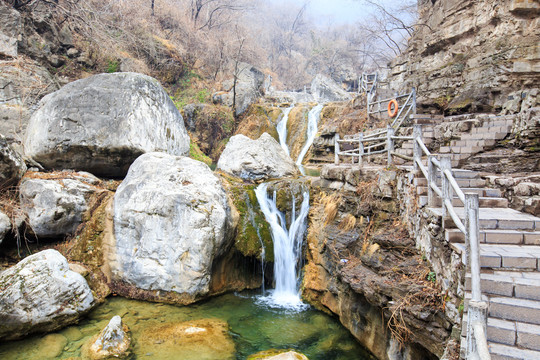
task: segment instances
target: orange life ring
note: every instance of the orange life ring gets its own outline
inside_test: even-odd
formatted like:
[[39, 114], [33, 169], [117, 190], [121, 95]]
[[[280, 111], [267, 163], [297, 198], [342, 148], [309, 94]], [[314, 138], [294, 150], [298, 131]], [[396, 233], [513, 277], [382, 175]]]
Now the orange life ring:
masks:
[[[390, 117], [391, 118], [395, 117], [398, 113], [398, 103], [396, 99], [392, 99], [388, 104], [388, 114]], [[394, 110], [392, 112], [392, 105], [394, 106]]]

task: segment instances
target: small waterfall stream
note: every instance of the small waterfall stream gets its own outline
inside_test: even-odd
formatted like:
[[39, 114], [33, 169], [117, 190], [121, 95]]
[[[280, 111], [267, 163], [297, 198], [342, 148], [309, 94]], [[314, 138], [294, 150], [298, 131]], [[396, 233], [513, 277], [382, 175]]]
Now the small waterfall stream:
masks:
[[281, 146], [290, 157], [290, 152], [287, 143], [287, 125], [289, 114], [294, 107], [294, 104], [289, 107], [283, 110], [282, 114], [282, 118], [278, 124], [276, 128], [278, 133], [279, 139]]
[[319, 104], [314, 107], [308, 112], [308, 117], [307, 140], [298, 157], [296, 164], [299, 168], [303, 175], [304, 171], [302, 164], [303, 160], [314, 140], [316, 136], [318, 128], [318, 124], [320, 117], [320, 115], [324, 105], [323, 104]]
[[291, 223], [287, 229], [287, 225], [285, 215], [279, 211], [276, 205], [276, 192], [272, 198], [267, 195], [268, 187], [268, 183], [264, 183], [255, 188], [256, 196], [262, 211], [266, 219], [270, 226], [274, 245], [274, 268], [275, 290], [269, 295], [261, 300], [271, 306], [278, 307], [282, 307], [294, 310], [303, 310], [307, 305], [301, 302], [299, 291], [299, 269], [298, 262], [301, 255], [303, 237], [306, 229], [306, 220], [309, 209], [309, 190], [303, 191], [303, 200], [298, 214], [296, 214], [296, 200], [293, 195]]

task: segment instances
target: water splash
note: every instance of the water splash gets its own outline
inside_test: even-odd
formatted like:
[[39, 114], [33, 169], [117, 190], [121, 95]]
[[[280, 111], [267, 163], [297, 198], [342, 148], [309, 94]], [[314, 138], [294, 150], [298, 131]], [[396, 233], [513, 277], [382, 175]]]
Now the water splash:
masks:
[[308, 116], [307, 140], [298, 157], [296, 164], [299, 168], [303, 175], [305, 175], [303, 167], [302, 162], [304, 158], [312, 144], [316, 136], [318, 128], [318, 124], [320, 117], [321, 112], [323, 108], [323, 104], [319, 104], [314, 107], [309, 111]]
[[306, 189], [303, 193], [303, 199], [298, 216], [296, 213], [296, 200], [293, 195], [291, 223], [288, 229], [286, 222], [285, 215], [277, 209], [275, 191], [272, 199], [267, 195], [268, 183], [263, 183], [257, 187], [255, 191], [261, 210], [270, 226], [274, 245], [274, 267], [275, 289], [269, 296], [259, 299], [264, 303], [273, 307], [279, 307], [299, 311], [306, 309], [308, 306], [301, 301], [299, 291], [299, 268], [298, 264], [302, 248], [302, 242], [306, 228], [306, 220], [309, 209], [309, 193]]
[[294, 107], [294, 105], [291, 106], [283, 110], [282, 114], [282, 118], [278, 124], [276, 128], [278, 133], [279, 139], [281, 146], [290, 157], [290, 152], [287, 143], [287, 125], [289, 114]]

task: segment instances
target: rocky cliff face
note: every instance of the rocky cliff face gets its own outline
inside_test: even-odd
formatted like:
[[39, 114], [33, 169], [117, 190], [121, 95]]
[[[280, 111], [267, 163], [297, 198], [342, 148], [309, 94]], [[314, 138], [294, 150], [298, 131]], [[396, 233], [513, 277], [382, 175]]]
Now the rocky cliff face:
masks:
[[487, 0], [418, 0], [419, 24], [405, 52], [391, 63], [390, 88], [410, 91], [411, 86], [417, 88], [419, 106], [425, 108], [435, 108], [449, 112], [492, 111], [500, 110], [507, 101], [527, 94], [530, 89], [537, 88], [540, 80], [540, 53], [538, 45], [540, 12], [540, 4], [534, 0], [511, 0], [507, 1]]
[[450, 301], [446, 299], [426, 260], [414, 246], [415, 240], [409, 235], [404, 221], [399, 217], [399, 203], [395, 201], [398, 179], [395, 171], [377, 172], [376, 168], [353, 169], [336, 166], [325, 166], [321, 173], [321, 179], [314, 182], [314, 189], [320, 188], [321, 192], [314, 195], [314, 203], [310, 211], [310, 224], [307, 240], [307, 264], [304, 269], [303, 297], [314, 306], [337, 315], [344, 326], [348, 328], [355, 337], [379, 359], [393, 360], [402, 359], [432, 359], [441, 357], [450, 338], [454, 321], [447, 311]]

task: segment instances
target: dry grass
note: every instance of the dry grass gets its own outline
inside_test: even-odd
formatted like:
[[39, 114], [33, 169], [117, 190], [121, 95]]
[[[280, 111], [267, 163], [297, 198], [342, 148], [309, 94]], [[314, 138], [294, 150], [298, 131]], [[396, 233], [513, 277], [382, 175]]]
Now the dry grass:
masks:
[[30, 253], [28, 245], [29, 242], [34, 242], [27, 237], [26, 229], [30, 227], [26, 214], [22, 208], [19, 199], [18, 185], [12, 187], [4, 188], [0, 194], [0, 210], [9, 217], [11, 225], [11, 232], [15, 239], [17, 247], [17, 253], [20, 258], [20, 249], [24, 245]]
[[325, 217], [324, 224], [327, 225], [334, 221], [338, 213], [339, 207], [341, 200], [341, 196], [338, 194], [334, 194], [328, 195], [324, 194], [321, 199], [321, 203], [323, 204]]
[[342, 219], [340, 222], [339, 227], [343, 232], [347, 232], [351, 230], [356, 226], [357, 220], [355, 216], [351, 214], [346, 214]]

